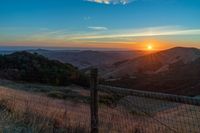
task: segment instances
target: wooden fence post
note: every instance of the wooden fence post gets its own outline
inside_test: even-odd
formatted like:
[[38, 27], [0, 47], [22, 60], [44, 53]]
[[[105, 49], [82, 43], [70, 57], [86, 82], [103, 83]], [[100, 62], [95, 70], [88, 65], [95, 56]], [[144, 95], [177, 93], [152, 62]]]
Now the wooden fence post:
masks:
[[98, 80], [98, 70], [96, 69], [91, 69], [90, 78], [90, 92], [91, 102], [90, 106], [91, 116], [91, 133], [96, 133], [100, 132], [98, 130], [98, 92], [97, 88]]

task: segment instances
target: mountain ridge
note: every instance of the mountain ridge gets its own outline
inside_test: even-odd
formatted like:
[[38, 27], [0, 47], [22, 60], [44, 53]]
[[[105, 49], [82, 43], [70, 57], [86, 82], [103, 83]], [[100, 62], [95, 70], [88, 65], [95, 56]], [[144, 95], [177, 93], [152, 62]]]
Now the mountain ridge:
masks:
[[107, 73], [103, 76], [106, 78], [111, 77], [121, 77], [127, 75], [134, 75], [134, 73], [147, 73], [145, 74], [152, 73], [157, 73], [165, 71], [167, 71], [171, 65], [181, 62], [184, 64], [190, 63], [191, 62], [199, 58], [200, 58], [200, 50], [196, 48], [195, 48], [175, 47], [170, 49], [169, 49], [146, 55], [138, 57], [134, 59], [121, 61], [122, 62], [117, 62], [113, 64], [109, 71], [109, 73]]

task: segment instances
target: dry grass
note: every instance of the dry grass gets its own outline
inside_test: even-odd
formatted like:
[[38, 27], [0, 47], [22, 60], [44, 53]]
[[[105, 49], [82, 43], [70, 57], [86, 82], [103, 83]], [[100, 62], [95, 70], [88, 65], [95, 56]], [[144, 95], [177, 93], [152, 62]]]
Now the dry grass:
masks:
[[[43, 118], [47, 125], [50, 123], [53, 126], [52, 129], [61, 129], [70, 130], [70, 132], [75, 132], [80, 129], [83, 132], [88, 132], [89, 126], [89, 109], [88, 105], [81, 104], [52, 99], [44, 96], [35, 95], [27, 92], [16, 90], [18, 91], [7, 88], [0, 88], [0, 99], [3, 103], [2, 104], [6, 107], [8, 111], [13, 112], [15, 113], [13, 114], [21, 114], [21, 120], [22, 119], [27, 115], [32, 123], [33, 117], [38, 116], [36, 117]], [[36, 124], [32, 124], [36, 126], [38, 125]], [[18, 116], [17, 119], [20, 119]], [[49, 132], [49, 130], [46, 131]]]
[[[41, 118], [44, 119], [43, 125], [53, 125], [50, 127], [46, 128], [45, 132], [50, 132], [50, 128], [53, 133], [53, 129], [67, 130], [67, 132], [77, 132], [81, 128], [81, 133], [85, 132], [89, 132], [90, 128], [90, 110], [89, 104], [71, 102], [71, 101], [58, 100], [47, 97], [34, 94], [18, 90], [15, 90], [3, 87], [0, 87], [0, 100], [4, 103], [0, 103], [3, 105], [10, 111], [14, 112], [16, 114], [21, 114], [14, 119], [24, 119], [25, 117], [29, 117], [29, 121], [31, 124], [33, 119], [35, 122], [34, 126], [30, 129], [40, 126], [36, 123], [41, 120], [37, 118]], [[135, 121], [131, 115], [126, 115], [129, 113], [125, 112], [124, 113], [117, 109], [108, 108], [107, 106], [101, 106], [99, 111], [100, 123], [100, 132], [111, 133], [119, 132], [117, 133], [128, 132], [134, 132], [137, 125]], [[119, 127], [119, 121], [123, 121], [121, 122]], [[34, 119], [35, 116], [35, 121]]]
[[[10, 89], [9, 87], [0, 87], [0, 132], [21, 133], [25, 132], [36, 133], [79, 133], [90, 132], [90, 108], [89, 104], [80, 102], [74, 102], [70, 100], [61, 100], [55, 99], [36, 93], [19, 90]], [[199, 122], [200, 118], [200, 107], [196, 106], [165, 102], [163, 101], [146, 98], [133, 97], [128, 97], [121, 99], [115, 107], [110, 107], [102, 103], [99, 108], [100, 130], [101, 133], [200, 133], [200, 126]], [[87, 97], [89, 94], [87, 90], [82, 91], [79, 87], [76, 91]], [[110, 95], [105, 93], [100, 93], [100, 95]]]
[[149, 133], [199, 133], [200, 131], [200, 122], [199, 124], [200, 116], [200, 106], [196, 106], [192, 105], [177, 103], [167, 101], [141, 97], [133, 96], [128, 96], [119, 101], [119, 105], [123, 107], [122, 111], [123, 110], [129, 110], [133, 112], [131, 113], [137, 117], [135, 120], [138, 120], [138, 123], [140, 123], [140, 132]]

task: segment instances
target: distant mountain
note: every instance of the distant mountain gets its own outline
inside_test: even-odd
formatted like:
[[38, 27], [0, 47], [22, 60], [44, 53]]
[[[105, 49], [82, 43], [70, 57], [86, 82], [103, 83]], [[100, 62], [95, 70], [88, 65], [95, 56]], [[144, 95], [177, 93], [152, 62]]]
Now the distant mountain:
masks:
[[81, 69], [87, 68], [93, 66], [110, 65], [114, 63], [122, 60], [126, 60], [135, 58], [143, 55], [146, 54], [145, 52], [141, 51], [99, 51], [83, 50], [85, 51], [79, 50], [51, 50], [37, 49], [39, 50], [34, 50], [28, 51], [32, 53], [37, 53], [42, 55], [50, 59], [58, 60], [64, 63], [68, 63], [72, 64], [77, 67]]
[[12, 54], [6, 55], [0, 55], [0, 78], [5, 79], [17, 81], [21, 81], [38, 83], [42, 83], [56, 85], [67, 85], [73, 83], [81, 83], [81, 82], [85, 84], [87, 79], [84, 79], [84, 75], [77, 70], [73, 65], [69, 64], [65, 64], [55, 60], [50, 60], [43, 56], [38, 54], [32, 54], [29, 52], [22, 51], [24, 52], [16, 52]]
[[190, 48], [176, 47], [174, 48], [162, 51], [148, 55], [142, 56], [134, 59], [128, 60], [126, 60], [119, 62], [114, 63], [110, 69], [109, 68], [108, 72], [105, 72], [104, 77], [108, 78], [111, 77], [133, 76], [137, 73], [148, 74], [154, 74], [162, 72], [169, 70], [169, 68], [174, 66], [175, 65], [181, 65], [190, 63], [194, 61], [199, 58], [200, 58], [200, 50], [195, 48]]
[[15, 53], [12, 51], [0, 50], [0, 55], [3, 55]]

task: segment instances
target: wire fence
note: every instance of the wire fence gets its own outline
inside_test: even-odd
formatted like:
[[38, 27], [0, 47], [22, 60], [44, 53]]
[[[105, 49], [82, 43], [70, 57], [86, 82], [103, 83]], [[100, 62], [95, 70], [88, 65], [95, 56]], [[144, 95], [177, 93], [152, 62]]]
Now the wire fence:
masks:
[[[107, 124], [107, 131], [103, 132], [132, 133], [200, 133], [200, 100], [193, 98], [189, 97], [158, 93], [141, 91], [134, 90], [123, 88], [115, 87], [104, 85], [98, 85], [99, 95], [99, 103], [105, 110], [104, 114], [107, 114], [106, 119], [101, 117], [101, 114], [99, 114], [99, 118], [102, 123], [100, 123], [100, 130], [106, 128], [101, 126]], [[100, 106], [99, 108], [101, 110]]]
[[[79, 103], [66, 100], [53, 99], [45, 96], [12, 89], [2, 88], [0, 86], [0, 107], [5, 103], [9, 110], [14, 110], [17, 112], [22, 112], [23, 116], [22, 122], [27, 119], [26, 115], [28, 111], [29, 122], [28, 123], [28, 127], [37, 125], [41, 126], [40, 121], [42, 120], [44, 126], [42, 132], [43, 133], [90, 133], [132, 133], [200, 133], [200, 100], [196, 98], [183, 96], [179, 96], [167, 94], [135, 90], [124, 88], [110, 86], [109, 84], [98, 84], [97, 76], [97, 70], [95, 69], [91, 71], [90, 80], [90, 90], [86, 90], [90, 92], [89, 99], [90, 103]], [[0, 110], [0, 123], [3, 123], [5, 119], [13, 123], [13, 119], [2, 117]], [[19, 123], [19, 117], [16, 115], [17, 123]], [[0, 133], [1, 131], [1, 124], [0, 125]], [[39, 128], [37, 131], [41, 131]], [[2, 127], [3, 128], [9, 125]], [[3, 122], [1, 122], [2, 118]]]
[[26, 132], [35, 133], [86, 133], [90, 132], [90, 106], [86, 104], [68, 102], [68, 101], [56, 99], [51, 98], [36, 94], [28, 93], [28, 92], [11, 89], [5, 88], [0, 87], [0, 132], [13, 133], [28, 133]]

